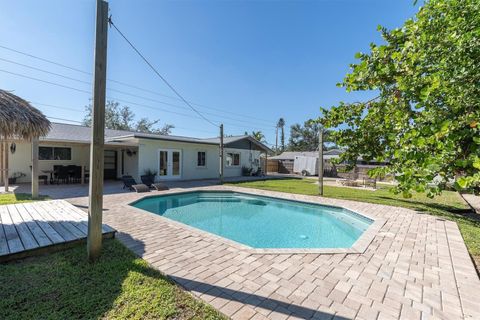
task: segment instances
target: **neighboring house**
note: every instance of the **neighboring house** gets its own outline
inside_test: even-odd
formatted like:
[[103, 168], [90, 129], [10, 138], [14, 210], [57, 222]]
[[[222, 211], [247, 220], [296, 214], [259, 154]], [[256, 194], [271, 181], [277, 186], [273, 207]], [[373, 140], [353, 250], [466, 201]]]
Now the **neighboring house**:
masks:
[[[278, 165], [278, 169], [277, 172], [290, 174], [294, 173], [294, 164], [295, 158], [299, 156], [308, 157], [313, 157], [318, 159], [318, 151], [309, 151], [307, 152], [283, 152], [282, 154], [275, 156], [269, 158], [269, 161], [277, 161]], [[340, 149], [330, 149], [332, 150], [327, 150], [323, 152], [324, 160], [325, 164], [329, 163], [332, 158], [337, 158], [343, 151]]]
[[[139, 181], [146, 170], [157, 171], [157, 180], [189, 180], [218, 178], [220, 165], [219, 154], [219, 138], [203, 139], [199, 138], [154, 134], [117, 130], [105, 129], [104, 179], [116, 179], [124, 175], [130, 175]], [[72, 165], [81, 166], [88, 170], [90, 160], [90, 150], [91, 128], [84, 126], [56, 123], [52, 123], [52, 128], [48, 135], [40, 139], [39, 148], [39, 164], [40, 174], [53, 170], [54, 165]], [[273, 152], [268, 147], [249, 136], [233, 136], [224, 138], [224, 177], [242, 176], [242, 166], [257, 168], [261, 165], [261, 156]], [[9, 153], [10, 176], [17, 172], [26, 174], [18, 182], [31, 182], [31, 143], [19, 140]]]
[[[368, 176], [368, 171], [376, 167], [388, 165], [386, 162], [382, 162], [366, 161], [361, 158], [358, 159], [355, 168], [351, 171], [345, 171], [346, 165], [345, 163], [335, 164], [332, 163], [332, 159], [339, 157], [344, 151], [340, 149], [331, 149], [323, 152], [324, 164], [324, 175], [334, 177], [349, 178], [362, 179]], [[279, 173], [302, 173], [300, 172], [294, 172], [294, 165], [296, 157], [312, 157], [318, 159], [318, 151], [313, 151], [309, 152], [283, 152], [282, 154], [275, 156], [269, 158], [270, 163], [276, 161]], [[270, 168], [275, 166], [269, 166]]]

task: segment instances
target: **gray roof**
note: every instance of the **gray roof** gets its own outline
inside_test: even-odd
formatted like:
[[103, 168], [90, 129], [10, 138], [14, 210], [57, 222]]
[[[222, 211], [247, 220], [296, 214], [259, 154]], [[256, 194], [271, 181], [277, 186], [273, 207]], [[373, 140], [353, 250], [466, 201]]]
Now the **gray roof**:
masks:
[[[294, 160], [296, 156], [300, 156], [313, 157], [318, 158], [318, 151], [293, 152], [290, 152], [286, 151], [288, 152], [284, 152], [281, 154], [276, 156], [270, 157], [270, 159], [277, 160]], [[323, 152], [324, 158], [327, 159], [337, 157], [342, 153], [343, 153], [343, 150], [339, 149], [330, 149], [332, 150], [327, 150]]]
[[[75, 125], [60, 123], [54, 123], [53, 121], [50, 132], [45, 136], [40, 138], [40, 140], [51, 141], [67, 141], [76, 142], [89, 143], [91, 139], [91, 128], [85, 126]], [[106, 129], [105, 132], [105, 138], [108, 139], [115, 136], [124, 135], [131, 132], [127, 131]]]
[[[121, 142], [126, 140], [135, 138], [142, 139], [151, 139], [169, 141], [173, 141], [191, 143], [218, 145], [220, 141], [219, 137], [211, 138], [199, 138], [179, 136], [155, 134], [122, 130], [105, 129], [105, 142]], [[89, 143], [91, 140], [91, 127], [61, 123], [53, 123], [50, 132], [45, 136], [40, 139], [44, 141], [63, 141], [83, 143]], [[240, 140], [247, 139], [254, 142], [262, 148], [271, 152], [271, 151], [268, 147], [249, 136], [241, 135], [243, 136], [230, 136], [224, 138], [224, 144], [226, 145]]]

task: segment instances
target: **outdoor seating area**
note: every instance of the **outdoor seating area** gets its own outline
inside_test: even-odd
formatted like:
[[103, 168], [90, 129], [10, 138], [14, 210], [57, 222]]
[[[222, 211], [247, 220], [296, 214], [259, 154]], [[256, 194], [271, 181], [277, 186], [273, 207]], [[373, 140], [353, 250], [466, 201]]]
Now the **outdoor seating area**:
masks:
[[66, 165], [68, 166], [60, 165], [54, 165], [52, 170], [42, 170], [43, 175], [39, 175], [39, 180], [40, 180], [47, 184], [47, 180], [51, 184], [66, 184], [87, 182], [89, 177], [88, 169], [83, 168], [83, 178], [82, 175], [82, 166], [72, 165]]

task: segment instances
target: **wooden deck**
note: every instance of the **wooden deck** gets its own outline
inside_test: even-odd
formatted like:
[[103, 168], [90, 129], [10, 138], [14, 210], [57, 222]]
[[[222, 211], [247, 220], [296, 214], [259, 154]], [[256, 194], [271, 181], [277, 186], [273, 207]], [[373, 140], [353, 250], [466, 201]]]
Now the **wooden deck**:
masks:
[[[5, 205], [0, 205], [0, 262], [2, 262], [34, 255], [58, 250], [85, 241], [86, 239], [88, 227], [88, 214], [63, 200], [54, 200], [52, 201], [43, 201], [19, 204]], [[102, 230], [104, 238], [114, 236], [115, 230], [103, 223]]]

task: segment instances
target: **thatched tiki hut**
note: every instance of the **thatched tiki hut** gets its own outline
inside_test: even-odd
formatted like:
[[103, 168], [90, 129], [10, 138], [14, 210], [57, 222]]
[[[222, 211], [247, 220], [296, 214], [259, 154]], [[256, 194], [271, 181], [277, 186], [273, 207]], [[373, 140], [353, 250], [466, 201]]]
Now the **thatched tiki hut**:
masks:
[[26, 140], [32, 142], [32, 198], [38, 197], [38, 141], [39, 137], [44, 136], [49, 132], [51, 125], [49, 120], [37, 109], [31, 106], [28, 102], [13, 94], [0, 89], [0, 181], [2, 181], [6, 191], [8, 191], [9, 184], [8, 155], [13, 143], [17, 140]]

